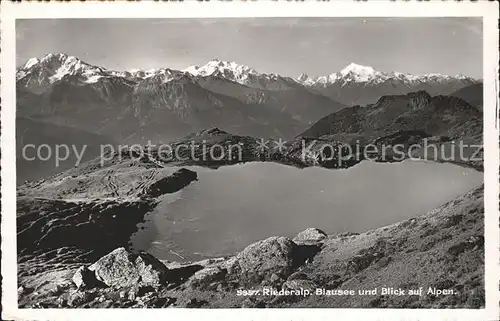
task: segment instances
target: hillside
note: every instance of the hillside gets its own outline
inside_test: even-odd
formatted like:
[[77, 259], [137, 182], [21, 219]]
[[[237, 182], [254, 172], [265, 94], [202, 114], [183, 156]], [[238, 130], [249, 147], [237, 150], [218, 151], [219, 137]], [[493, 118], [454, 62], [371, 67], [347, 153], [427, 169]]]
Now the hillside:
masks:
[[466, 101], [473, 106], [477, 107], [478, 109], [482, 111], [483, 105], [483, 83], [478, 83], [460, 89], [450, 94], [450, 96], [456, 97]]
[[[78, 155], [81, 155], [80, 162], [85, 162], [99, 156], [101, 145], [110, 144], [115, 144], [111, 138], [101, 135], [95, 134], [71, 127], [52, 124], [38, 121], [28, 118], [17, 117], [16, 122], [16, 164], [17, 168], [16, 175], [18, 184], [22, 183], [27, 180], [36, 180], [59, 173], [75, 166], [78, 162]], [[52, 155], [45, 162], [36, 156], [37, 150], [41, 145], [46, 145], [50, 146]], [[63, 160], [66, 156], [66, 151], [61, 146], [60, 153], [61, 161], [56, 165], [55, 153], [57, 145], [66, 145], [69, 149], [67, 159]], [[43, 158], [50, 156], [47, 149], [42, 149], [40, 154]], [[25, 150], [26, 159], [23, 155], [23, 147], [28, 146]]]

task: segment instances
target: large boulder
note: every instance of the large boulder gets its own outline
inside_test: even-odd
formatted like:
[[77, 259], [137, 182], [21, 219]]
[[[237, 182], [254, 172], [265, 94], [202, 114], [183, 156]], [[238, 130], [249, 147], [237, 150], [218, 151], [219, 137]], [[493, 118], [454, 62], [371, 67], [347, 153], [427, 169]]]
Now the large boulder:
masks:
[[96, 279], [102, 282], [107, 286], [121, 288], [135, 285], [139, 283], [147, 285], [157, 286], [165, 282], [169, 270], [159, 261], [150, 255], [146, 254], [142, 254], [136, 255], [129, 253], [124, 247], [115, 249], [115, 250], [101, 258], [89, 267], [89, 270], [94, 272]]
[[138, 255], [134, 262], [139, 274], [141, 283], [147, 285], [157, 285], [166, 283], [167, 279], [167, 275], [171, 271], [162, 263], [153, 256], [146, 253], [142, 253]]
[[319, 229], [315, 228], [309, 228], [299, 233], [293, 240], [295, 243], [300, 244], [315, 244], [323, 241], [327, 236], [327, 234], [323, 231]]
[[110, 287], [123, 287], [135, 285], [139, 282], [140, 278], [139, 272], [136, 266], [132, 255], [123, 248], [118, 248], [101, 258], [89, 267], [89, 270], [94, 271], [96, 278]]
[[264, 240], [259, 241], [248, 246], [235, 257], [240, 270], [242, 279], [254, 283], [259, 283], [263, 280], [269, 278], [273, 273], [281, 277], [286, 278], [293, 270], [294, 266], [293, 257], [296, 250], [297, 246], [292, 240], [286, 237], [270, 237]]

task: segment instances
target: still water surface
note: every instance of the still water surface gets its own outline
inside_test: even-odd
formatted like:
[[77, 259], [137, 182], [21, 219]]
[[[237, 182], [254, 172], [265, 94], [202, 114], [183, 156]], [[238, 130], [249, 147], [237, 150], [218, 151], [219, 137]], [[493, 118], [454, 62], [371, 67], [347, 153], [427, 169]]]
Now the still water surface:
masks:
[[255, 241], [276, 235], [293, 237], [299, 232], [309, 227], [317, 227], [330, 234], [348, 231], [353, 232], [362, 232], [423, 214], [481, 184], [483, 180], [483, 173], [451, 164], [443, 164], [420, 161], [406, 161], [399, 163], [378, 163], [366, 161], [348, 169], [332, 170], [317, 167], [301, 169], [274, 163], [249, 163], [222, 167], [216, 170], [199, 167], [186, 167], [198, 173], [198, 180], [176, 193], [162, 196], [161, 202], [154, 211], [146, 215], [146, 222], [140, 225], [139, 230], [131, 239], [133, 248], [147, 251], [161, 259], [181, 261], [215, 257], [235, 253]]

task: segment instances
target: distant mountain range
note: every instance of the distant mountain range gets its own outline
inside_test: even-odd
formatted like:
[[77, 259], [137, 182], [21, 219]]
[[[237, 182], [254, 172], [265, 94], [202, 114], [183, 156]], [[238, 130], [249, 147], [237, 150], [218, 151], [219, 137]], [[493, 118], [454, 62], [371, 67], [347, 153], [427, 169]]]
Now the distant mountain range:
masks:
[[142, 143], [149, 141], [168, 141], [205, 128], [217, 126], [239, 134], [268, 137], [294, 137], [320, 118], [345, 106], [322, 95], [313, 92], [293, 79], [274, 75], [258, 74], [249, 68], [215, 60], [202, 67], [191, 67], [186, 71], [163, 69], [143, 71], [111, 71], [84, 62], [77, 58], [63, 54], [49, 54], [40, 59], [33, 58], [17, 71], [17, 110], [19, 116], [81, 129], [109, 136], [119, 142]]
[[17, 70], [17, 110], [19, 116], [59, 125], [74, 127], [94, 133], [108, 136], [119, 142], [167, 141], [208, 127], [219, 127], [231, 132], [243, 135], [290, 138], [296, 136], [322, 117], [351, 105], [376, 101], [379, 97], [389, 94], [402, 94], [418, 90], [427, 90], [431, 95], [446, 94], [478, 82], [471, 78], [460, 76], [453, 77], [434, 74], [422, 76], [415, 76], [399, 73], [381, 73], [372, 68], [352, 64], [337, 73], [313, 79], [303, 75], [296, 79], [275, 74], [259, 73], [255, 69], [234, 63], [215, 59], [202, 66], [191, 66], [182, 71], [165, 68], [146, 70], [114, 71], [87, 63], [75, 57], [64, 54], [49, 54], [41, 58], [32, 58]]
[[437, 74], [429, 74], [420, 76], [404, 73], [396, 72], [384, 73], [367, 66], [363, 66], [352, 63], [339, 72], [333, 73], [327, 76], [323, 76], [315, 78], [311, 78], [304, 74], [298, 77], [297, 81], [309, 87], [317, 90], [324, 95], [330, 98], [350, 106], [357, 105], [363, 105], [376, 102], [378, 98], [384, 95], [395, 95], [424, 90], [433, 95], [446, 95], [466, 86], [478, 83], [479, 81], [475, 79], [461, 75], [452, 76]]

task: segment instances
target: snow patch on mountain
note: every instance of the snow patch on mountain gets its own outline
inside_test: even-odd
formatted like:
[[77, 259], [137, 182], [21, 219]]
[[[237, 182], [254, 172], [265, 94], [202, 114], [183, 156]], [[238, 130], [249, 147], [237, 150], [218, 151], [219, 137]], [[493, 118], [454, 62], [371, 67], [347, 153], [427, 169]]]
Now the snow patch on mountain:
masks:
[[371, 67], [367, 66], [364, 66], [353, 63], [352, 63], [340, 71], [340, 75], [343, 77], [347, 77], [349, 76], [353, 77], [356, 81], [369, 81], [369, 80], [381, 75], [382, 73], [377, 71]]
[[38, 63], [39, 63], [39, 59], [37, 58], [30, 58], [25, 64], [23, 67], [23, 69], [27, 69], [30, 68]]
[[310, 85], [314, 84], [315, 80], [307, 75], [308, 74], [302, 73], [297, 79], [299, 83], [305, 84], [306, 85]]

